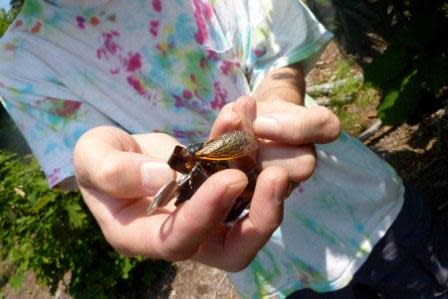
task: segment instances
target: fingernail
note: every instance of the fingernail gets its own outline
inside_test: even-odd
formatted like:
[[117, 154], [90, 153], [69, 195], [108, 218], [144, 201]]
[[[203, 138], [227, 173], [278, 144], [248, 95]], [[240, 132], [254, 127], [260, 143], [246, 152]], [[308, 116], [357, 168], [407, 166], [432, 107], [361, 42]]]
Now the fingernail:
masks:
[[157, 192], [161, 187], [175, 178], [173, 170], [165, 163], [154, 161], [150, 161], [148, 162], [144, 162], [141, 167], [142, 182], [145, 189], [152, 192]]
[[257, 133], [270, 134], [276, 134], [279, 128], [279, 123], [277, 119], [275, 118], [270, 117], [266, 116], [261, 116], [257, 118], [256, 119], [254, 123], [254, 129]]

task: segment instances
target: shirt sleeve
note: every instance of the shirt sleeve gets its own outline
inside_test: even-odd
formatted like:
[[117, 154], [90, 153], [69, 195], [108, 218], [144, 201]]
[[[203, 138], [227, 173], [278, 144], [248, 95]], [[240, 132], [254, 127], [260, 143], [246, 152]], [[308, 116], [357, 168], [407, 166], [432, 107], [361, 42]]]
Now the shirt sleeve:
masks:
[[18, 49], [13, 41], [0, 44], [0, 100], [24, 136], [47, 177], [50, 187], [54, 186], [66, 178], [74, 175], [72, 159], [72, 153], [74, 146], [81, 135], [91, 128], [102, 125], [113, 125], [112, 121], [93, 107], [83, 101], [59, 81], [57, 75], [51, 68], [37, 57], [28, 48]]
[[332, 38], [332, 34], [323, 27], [305, 5], [300, 0], [247, 0], [240, 2], [245, 4], [236, 4], [235, 11], [237, 23], [238, 38], [235, 38], [238, 55], [249, 81], [252, 90], [254, 90], [267, 73], [277, 68], [300, 62], [305, 69], [309, 69], [310, 65], [323, 48]]

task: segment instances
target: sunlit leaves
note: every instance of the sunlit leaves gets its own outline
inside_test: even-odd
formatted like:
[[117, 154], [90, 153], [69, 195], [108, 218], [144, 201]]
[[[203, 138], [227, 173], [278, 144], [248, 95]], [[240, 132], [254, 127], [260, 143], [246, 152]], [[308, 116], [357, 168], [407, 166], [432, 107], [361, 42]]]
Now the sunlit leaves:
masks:
[[[7, 260], [14, 264], [14, 270], [9, 277], [9, 284], [14, 288], [19, 289], [27, 272], [33, 271], [39, 283], [46, 285], [54, 293], [67, 273], [71, 274], [68, 290], [73, 298], [116, 298], [118, 290], [134, 285], [149, 285], [166, 264], [125, 258], [114, 251], [105, 240], [93, 217], [89, 214], [79, 194], [49, 190], [47, 183], [36, 162], [31, 156], [22, 160], [10, 153], [0, 150], [0, 260]], [[142, 277], [152, 277], [152, 280], [142, 281]]]
[[[390, 40], [386, 51], [365, 68], [365, 79], [383, 90], [383, 100], [379, 108], [379, 115], [383, 122], [389, 124], [397, 124], [409, 120], [422, 112], [421, 107], [435, 107], [442, 105], [447, 96], [445, 89], [448, 85], [448, 44], [443, 32], [448, 27], [448, 16], [444, 11], [447, 1], [433, 2], [428, 0], [426, 5], [411, 2], [394, 7], [398, 17], [395, 26], [395, 32]], [[393, 8], [397, 1], [390, 0], [390, 4]]]
[[387, 93], [385, 94], [384, 99], [379, 108], [378, 114], [384, 123], [396, 123], [409, 118], [415, 110], [417, 106], [419, 98], [419, 93], [421, 80], [419, 80], [417, 70], [414, 69], [401, 80], [396, 82], [396, 86], [391, 86]]

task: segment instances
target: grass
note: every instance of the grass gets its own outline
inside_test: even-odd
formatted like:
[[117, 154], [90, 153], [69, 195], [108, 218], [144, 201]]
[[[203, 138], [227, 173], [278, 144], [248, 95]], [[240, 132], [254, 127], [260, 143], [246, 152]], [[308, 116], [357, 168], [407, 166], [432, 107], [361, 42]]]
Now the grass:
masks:
[[332, 109], [340, 119], [343, 129], [355, 136], [358, 135], [368, 127], [376, 116], [376, 108], [379, 102], [380, 95], [378, 90], [367, 84], [364, 84], [362, 80], [358, 80], [360, 75], [356, 73], [354, 65], [351, 61], [341, 58], [337, 63], [337, 68], [333, 76], [332, 81], [345, 80], [344, 84], [335, 88], [330, 96], [330, 105]]

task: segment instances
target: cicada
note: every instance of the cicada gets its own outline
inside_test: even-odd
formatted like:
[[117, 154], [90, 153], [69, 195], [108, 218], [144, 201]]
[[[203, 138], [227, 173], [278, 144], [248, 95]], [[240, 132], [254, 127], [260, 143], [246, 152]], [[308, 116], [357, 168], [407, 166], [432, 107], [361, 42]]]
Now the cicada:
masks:
[[249, 182], [246, 188], [239, 198], [227, 217], [226, 222], [232, 221], [239, 216], [244, 209], [248, 207], [255, 186], [258, 170], [254, 161], [250, 155], [259, 149], [260, 145], [258, 138], [253, 135], [243, 131], [233, 131], [202, 143], [196, 143], [186, 147], [176, 146], [168, 161], [168, 165], [176, 171], [182, 174], [177, 181], [171, 181], [160, 189], [146, 209], [146, 213], [150, 214], [158, 208], [163, 207], [174, 198], [176, 198], [175, 205], [177, 206], [190, 199], [194, 193], [208, 177], [217, 172], [229, 168], [238, 168], [245, 172], [248, 177]]

